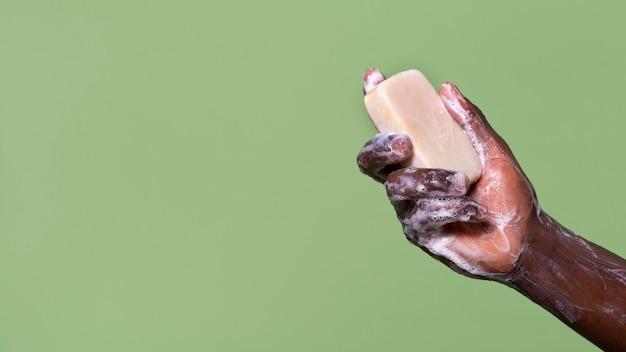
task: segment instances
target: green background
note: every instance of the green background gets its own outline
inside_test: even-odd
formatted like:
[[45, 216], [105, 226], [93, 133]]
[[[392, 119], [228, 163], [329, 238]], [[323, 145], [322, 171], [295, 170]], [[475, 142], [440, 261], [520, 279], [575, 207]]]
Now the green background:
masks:
[[572, 230], [625, 256], [623, 229], [626, 168], [623, 161], [625, 29], [623, 2], [553, 1], [251, 1], [1, 1], [0, 6], [0, 352], [74, 351], [594, 351], [594, 347], [515, 291], [494, 283], [472, 280], [455, 274], [406, 242], [381, 186], [361, 175], [354, 164], [357, 151], [375, 133], [362, 106], [361, 74], [372, 65], [389, 74], [410, 68], [420, 68], [436, 86], [449, 79], [479, 106], [510, 145], [537, 189], [543, 208]]

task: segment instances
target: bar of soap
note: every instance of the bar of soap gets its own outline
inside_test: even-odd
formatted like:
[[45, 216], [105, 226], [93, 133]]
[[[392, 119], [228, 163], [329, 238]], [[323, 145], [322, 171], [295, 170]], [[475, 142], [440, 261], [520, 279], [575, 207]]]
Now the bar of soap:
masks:
[[421, 72], [416, 70], [408, 70], [394, 75], [380, 83], [366, 94], [364, 100], [367, 111], [376, 128], [382, 133], [399, 132], [409, 136], [413, 145], [412, 157], [403, 163], [402, 167], [436, 168], [462, 172], [467, 175], [471, 182], [475, 182], [482, 173], [482, 164], [478, 155], [470, 141], [461, 128], [448, 113], [435, 89]]

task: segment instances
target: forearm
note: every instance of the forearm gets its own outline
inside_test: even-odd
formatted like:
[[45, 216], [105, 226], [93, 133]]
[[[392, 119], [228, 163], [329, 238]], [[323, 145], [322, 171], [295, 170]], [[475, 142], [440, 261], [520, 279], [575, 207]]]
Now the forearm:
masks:
[[569, 326], [602, 349], [611, 351], [618, 350], [626, 350], [626, 260], [572, 233], [545, 214], [541, 214], [533, 232], [528, 236], [516, 266], [517, 271], [506, 283], [549, 311]]

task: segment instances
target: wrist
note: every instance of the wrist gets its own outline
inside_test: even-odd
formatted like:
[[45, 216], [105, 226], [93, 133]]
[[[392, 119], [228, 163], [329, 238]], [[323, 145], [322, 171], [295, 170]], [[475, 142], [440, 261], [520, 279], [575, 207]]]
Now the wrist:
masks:
[[[559, 243], [562, 243], [562, 237], [564, 237], [567, 230], [545, 213], [541, 212], [530, 227], [529, 233], [525, 236], [520, 253], [514, 264], [510, 275], [503, 281], [510, 286], [514, 287], [526, 279], [530, 276], [543, 276], [549, 273], [549, 262], [554, 260]], [[569, 233], [568, 236], [573, 236]]]
[[626, 350], [626, 341], [621, 337], [626, 328], [626, 316], [623, 312], [626, 307], [626, 282], [623, 273], [626, 267], [626, 261], [618, 256], [571, 232], [547, 215], [542, 213], [523, 243], [523, 248], [516, 262], [514, 271], [504, 283], [518, 291], [551, 313], [563, 322], [601, 348], [609, 350]]

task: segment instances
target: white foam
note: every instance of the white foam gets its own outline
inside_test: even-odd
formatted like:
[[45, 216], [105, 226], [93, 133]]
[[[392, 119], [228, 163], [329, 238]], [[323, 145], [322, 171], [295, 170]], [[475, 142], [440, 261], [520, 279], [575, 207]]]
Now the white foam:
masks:
[[455, 251], [450, 248], [454, 242], [453, 235], [434, 234], [426, 237], [419, 238], [418, 243], [428, 249], [431, 253], [445, 258], [453, 263], [459, 268], [473, 275], [486, 277], [491, 276], [489, 272], [483, 268], [477, 265], [473, 265], [469, 263]]

